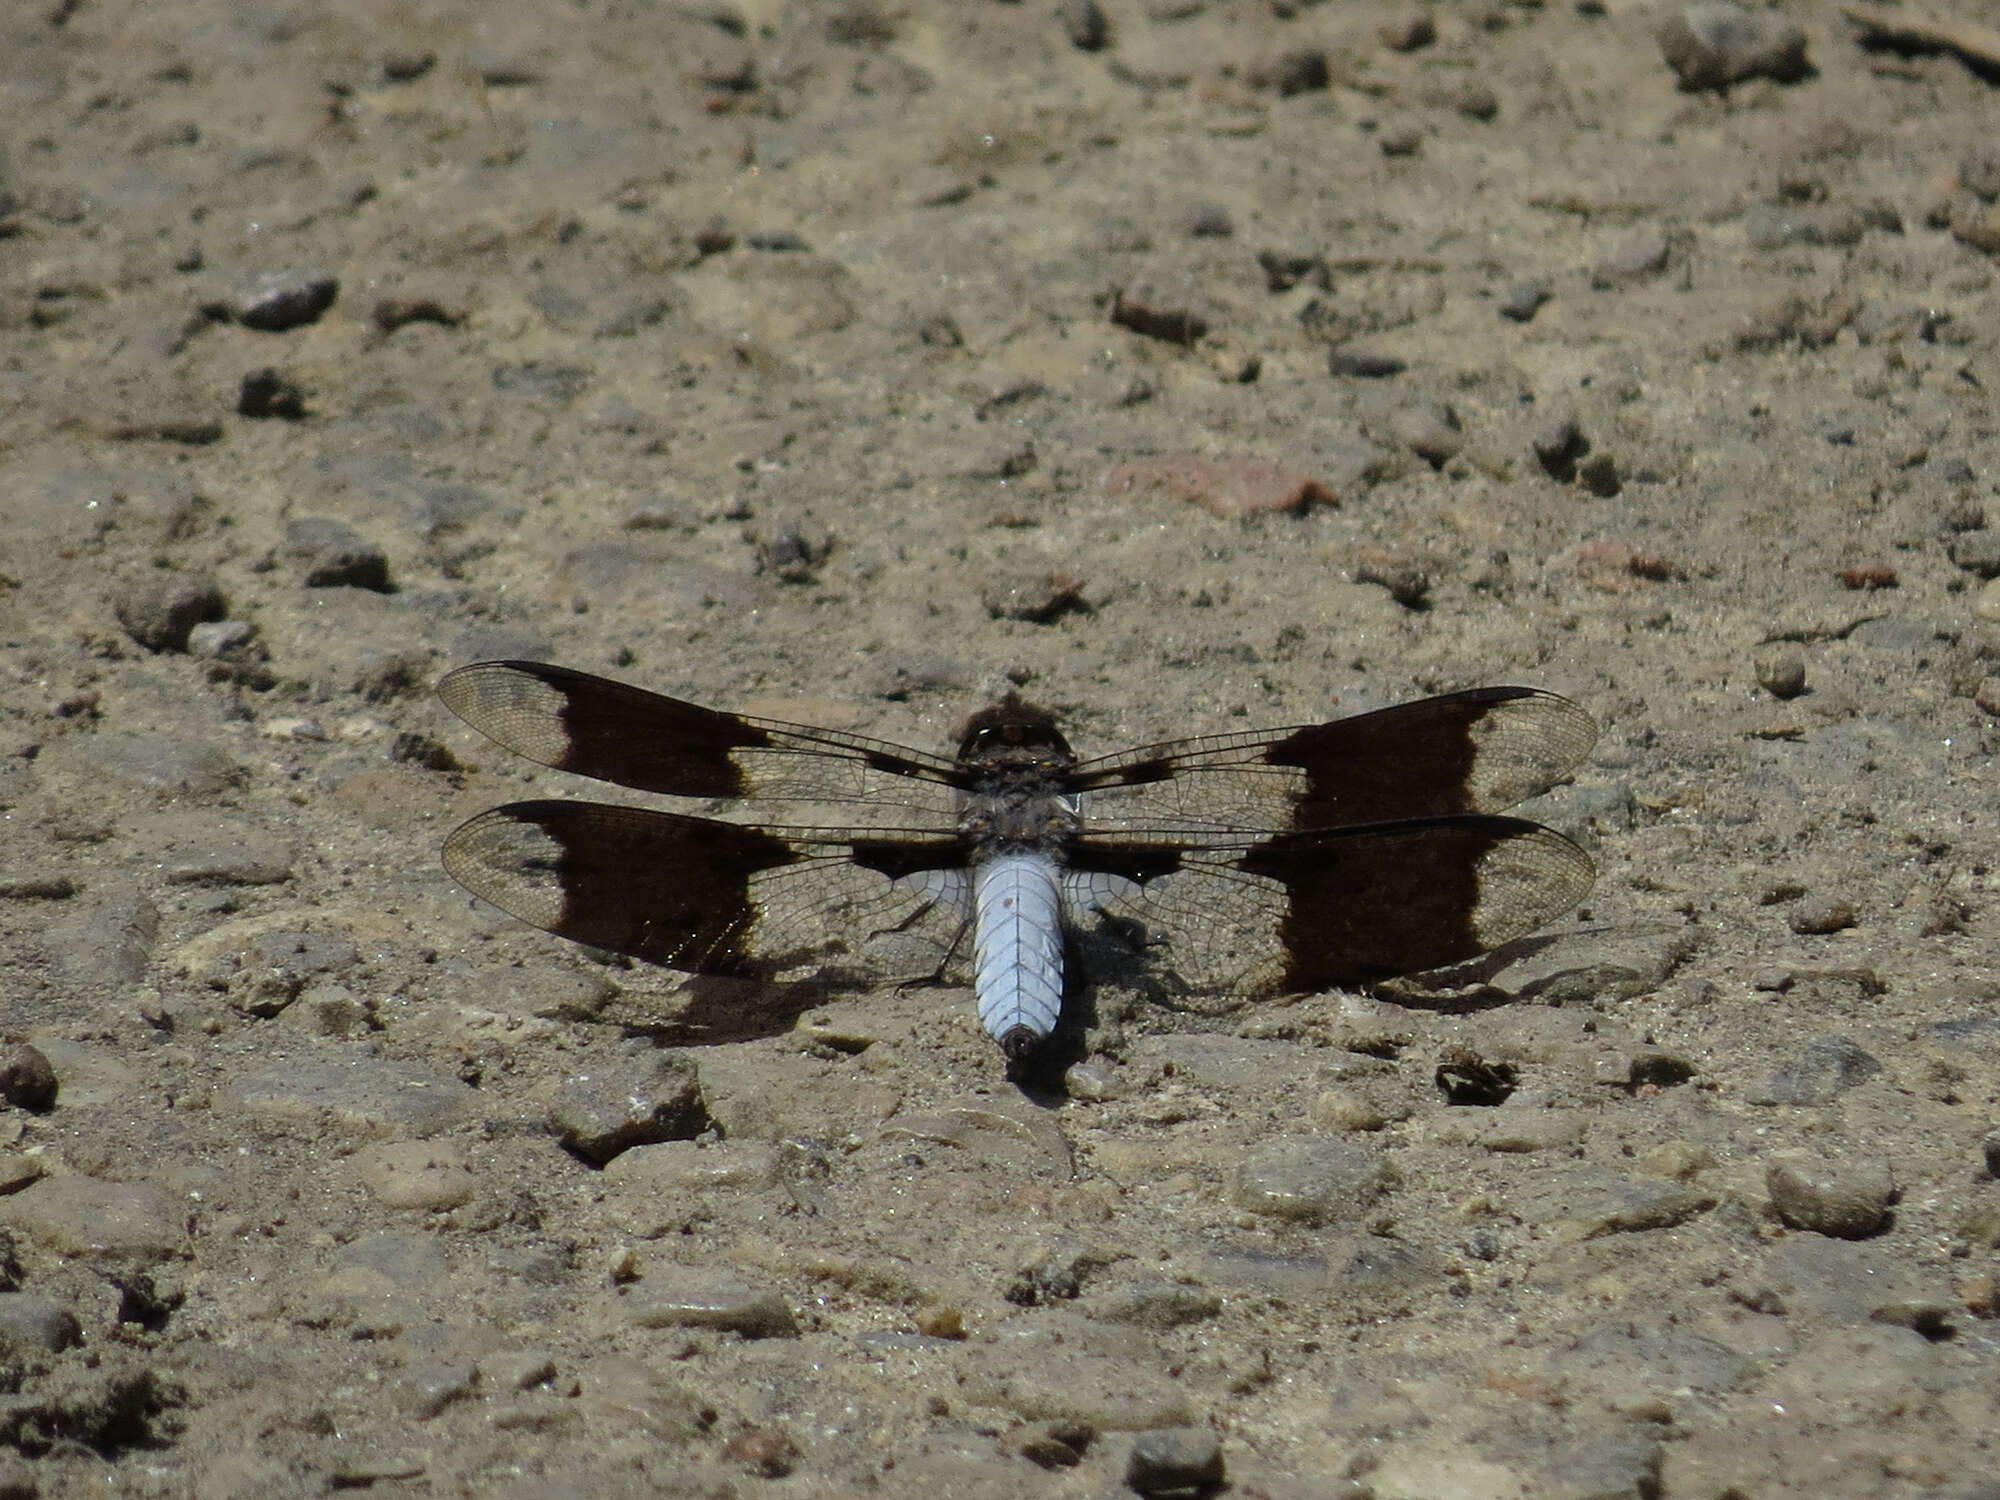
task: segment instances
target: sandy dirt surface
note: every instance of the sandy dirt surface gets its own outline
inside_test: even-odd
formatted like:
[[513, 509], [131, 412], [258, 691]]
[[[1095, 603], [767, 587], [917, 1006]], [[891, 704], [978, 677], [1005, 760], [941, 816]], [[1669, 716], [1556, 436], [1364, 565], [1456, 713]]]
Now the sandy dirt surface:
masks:
[[[0, 21], [0, 1479], [4, 1496], [988, 1496], [1230, 1493], [1258, 1497], [1991, 1497], [2000, 1406], [1994, 753], [2000, 704], [2000, 93], [1958, 55], [1871, 50], [1831, 4], [1739, 19], [1750, 46], [1708, 56], [1715, 16], [1601, 0], [1439, 5], [1248, 0], [427, 3], [17, 0]], [[1475, 973], [1242, 1008], [1101, 995], [1069, 1072], [1018, 1087], [960, 989], [873, 989], [798, 1006], [606, 962], [469, 900], [437, 861], [456, 820], [505, 800], [595, 790], [506, 755], [445, 715], [430, 689], [449, 665], [503, 655], [549, 659], [703, 701], [945, 750], [960, 718], [1011, 684], [1061, 712], [1083, 754], [1172, 735], [1300, 723], [1484, 682], [1553, 687], [1602, 723], [1592, 759], [1529, 812], [1588, 845], [1600, 879], [1582, 910]]]

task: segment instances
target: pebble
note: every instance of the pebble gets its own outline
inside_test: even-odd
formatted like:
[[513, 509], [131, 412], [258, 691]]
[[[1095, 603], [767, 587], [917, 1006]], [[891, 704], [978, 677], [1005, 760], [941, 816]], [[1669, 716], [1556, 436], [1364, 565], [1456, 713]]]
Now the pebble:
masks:
[[1754, 670], [1760, 688], [1783, 701], [1795, 698], [1805, 691], [1807, 684], [1805, 661], [1801, 652], [1790, 648], [1757, 654], [1754, 660]]
[[1847, 247], [1858, 244], [1869, 228], [1876, 227], [1876, 218], [1867, 211], [1852, 206], [1817, 203], [1756, 204], [1744, 214], [1743, 225], [1746, 240], [1755, 250], [1774, 250], [1794, 245]]
[[466, 322], [467, 312], [426, 296], [389, 296], [378, 299], [371, 313], [371, 322], [382, 334], [392, 333], [406, 325], [420, 322], [455, 328]]
[[1833, 1163], [1806, 1153], [1789, 1153], [1768, 1163], [1765, 1180], [1777, 1215], [1787, 1226], [1840, 1239], [1859, 1239], [1874, 1233], [1887, 1223], [1895, 1190], [1892, 1173], [1886, 1163], [1878, 1161]]
[[1564, 415], [1553, 419], [1537, 432], [1531, 441], [1531, 449], [1539, 465], [1549, 477], [1563, 483], [1571, 482], [1576, 476], [1578, 460], [1589, 451], [1590, 445], [1574, 416]]
[[1205, 1496], [1219, 1490], [1225, 1482], [1225, 1465], [1219, 1441], [1214, 1432], [1204, 1427], [1172, 1427], [1141, 1433], [1135, 1438], [1128, 1457], [1124, 1476], [1127, 1486], [1144, 1497]]
[[1239, 1164], [1232, 1193], [1234, 1205], [1251, 1213], [1310, 1224], [1356, 1220], [1399, 1179], [1394, 1169], [1375, 1151], [1336, 1140], [1280, 1143], [1256, 1149]]
[[1428, 608], [1432, 579], [1428, 567], [1418, 558], [1371, 549], [1358, 555], [1353, 572], [1354, 582], [1362, 584], [1372, 584], [1385, 588], [1399, 605], [1412, 610]]
[[1576, 472], [1578, 481], [1586, 491], [1600, 498], [1613, 498], [1622, 491], [1622, 481], [1615, 456], [1607, 451], [1599, 450], [1588, 455], [1578, 464]]
[[1112, 322], [1145, 336], [1173, 343], [1192, 345], [1208, 333], [1209, 321], [1193, 304], [1186, 291], [1171, 292], [1154, 282], [1140, 281], [1121, 289], [1115, 294], [1110, 316]]
[[1730, 3], [1697, 3], [1678, 9], [1660, 25], [1655, 35], [1664, 57], [1685, 91], [1720, 90], [1751, 77], [1765, 76], [1781, 82], [1795, 82], [1809, 74], [1804, 29], [1771, 11], [1752, 12]]
[[216, 796], [243, 780], [243, 770], [212, 742], [164, 734], [96, 734], [83, 752], [83, 759], [94, 768], [121, 782], [187, 800], [202, 801]]
[[1666, 270], [1671, 252], [1671, 243], [1666, 233], [1656, 230], [1637, 232], [1613, 247], [1591, 267], [1590, 278], [1592, 287], [1600, 290], [1611, 289], [1652, 279]]
[[1399, 408], [1391, 417], [1389, 425], [1395, 440], [1436, 469], [1440, 469], [1463, 449], [1464, 439], [1458, 414], [1449, 404], [1422, 399]]
[[304, 560], [303, 584], [307, 587], [355, 587], [377, 592], [392, 592], [387, 556], [381, 545], [364, 539], [342, 522], [325, 517], [303, 517], [287, 522], [284, 544], [286, 555]]
[[20, 1292], [0, 1292], [0, 1355], [28, 1353], [58, 1353], [82, 1342], [82, 1327], [76, 1316], [67, 1308], [49, 1299]]
[[1817, 1105], [1831, 1102], [1842, 1093], [1882, 1073], [1884, 1065], [1851, 1040], [1837, 1035], [1818, 1038], [1808, 1044], [1798, 1059], [1789, 1060], [1744, 1093], [1745, 1101], [1754, 1105]]
[[301, 420], [307, 413], [304, 387], [275, 367], [266, 366], [244, 375], [240, 384], [236, 408], [238, 414], [250, 419], [268, 419]]
[[227, 609], [218, 583], [208, 574], [167, 574], [150, 580], [121, 595], [115, 609], [120, 624], [135, 642], [154, 652], [185, 651], [194, 625], [224, 618]]
[[57, 970], [69, 980], [79, 984], [132, 983], [144, 977], [159, 932], [160, 912], [153, 902], [132, 888], [111, 891], [76, 917], [48, 929], [45, 945]]
[[1371, 1132], [1383, 1129], [1389, 1122], [1388, 1114], [1375, 1100], [1347, 1089], [1328, 1089], [1318, 1093], [1309, 1109], [1309, 1117], [1313, 1123], [1327, 1129], [1347, 1133]]
[[1552, 293], [1546, 285], [1536, 282], [1518, 282], [1509, 286], [1501, 295], [1497, 306], [1500, 315], [1513, 321], [1525, 323], [1531, 320], [1545, 303], [1550, 300]]
[[1390, 158], [1405, 158], [1418, 155], [1422, 147], [1423, 135], [1420, 127], [1412, 123], [1397, 123], [1381, 130], [1377, 138], [1378, 148], [1383, 156]]
[[1091, 1313], [1108, 1321], [1159, 1330], [1185, 1326], [1213, 1318], [1223, 1310], [1220, 1296], [1202, 1287], [1164, 1281], [1126, 1283], [1106, 1289], [1104, 1296], [1092, 1298]]
[[1010, 1443], [1014, 1451], [1043, 1468], [1051, 1470], [1076, 1467], [1098, 1434], [1088, 1423], [1057, 1420], [1030, 1424], [1011, 1436]]
[[617, 1185], [618, 1192], [643, 1202], [680, 1200], [692, 1193], [717, 1190], [732, 1191], [761, 1188], [777, 1180], [778, 1165], [768, 1142], [723, 1140], [704, 1144], [691, 1139], [675, 1139], [636, 1146], [616, 1156], [604, 1166], [603, 1182]]
[[54, 1068], [45, 1054], [32, 1044], [23, 1043], [10, 1050], [0, 1062], [0, 1100], [15, 1108], [41, 1114], [54, 1107], [59, 1091], [59, 1081]]
[[981, 603], [991, 618], [1017, 620], [1039, 624], [1050, 624], [1071, 613], [1088, 613], [1092, 607], [1086, 596], [1086, 582], [1071, 574], [1058, 571], [1004, 572], [991, 576], [981, 591]]
[[670, 1273], [649, 1273], [643, 1282], [622, 1292], [622, 1306], [632, 1325], [643, 1328], [694, 1327], [734, 1332], [745, 1338], [798, 1337], [799, 1328], [789, 1305], [774, 1291], [757, 1289], [729, 1280], [675, 1282]]
[[1987, 1132], [1981, 1146], [1983, 1160], [1989, 1177], [2000, 1179], [2000, 1128]]
[[187, 652], [195, 657], [213, 660], [242, 660], [252, 654], [249, 649], [257, 637], [257, 626], [249, 620], [227, 619], [198, 624], [190, 630], [186, 645]]
[[991, 1348], [967, 1350], [957, 1388], [959, 1397], [971, 1404], [1009, 1410], [1027, 1421], [1078, 1421], [1100, 1431], [1141, 1431], [1187, 1424], [1192, 1418], [1187, 1390], [1155, 1360], [1149, 1362], [1081, 1352], [1069, 1340], [1027, 1336]]
[[290, 844], [250, 827], [225, 826], [220, 828], [197, 828], [177, 839], [155, 864], [170, 886], [247, 887], [281, 884], [291, 879], [297, 851]]
[[338, 1052], [232, 1077], [215, 1092], [216, 1108], [308, 1127], [328, 1127], [346, 1133], [391, 1137], [422, 1137], [436, 1134], [456, 1124], [473, 1101], [475, 1091], [455, 1077], [414, 1062]]
[[436, 1213], [461, 1206], [472, 1199], [475, 1181], [463, 1154], [448, 1142], [392, 1142], [370, 1149], [356, 1158], [362, 1180], [386, 1208]]
[[111, 1183], [76, 1173], [45, 1177], [0, 1202], [0, 1228], [13, 1229], [55, 1254], [145, 1263], [170, 1259], [185, 1253], [187, 1205], [163, 1189], [147, 1183]]
[[1407, 362], [1393, 356], [1341, 346], [1330, 349], [1327, 361], [1328, 373], [1336, 377], [1375, 379], [1391, 378], [1407, 370]]
[[314, 322], [335, 303], [339, 288], [337, 278], [319, 268], [292, 268], [259, 274], [238, 292], [233, 305], [237, 321], [248, 327], [264, 331], [283, 331]]
[[1597, 1168], [1582, 1168], [1567, 1172], [1552, 1169], [1508, 1206], [1527, 1222], [1547, 1226], [1559, 1240], [1573, 1243], [1626, 1233], [1640, 1233], [1676, 1227], [1715, 1207], [1716, 1194], [1696, 1187], [1646, 1178], [1628, 1179]]
[[399, 1370], [390, 1383], [390, 1395], [395, 1406], [406, 1415], [418, 1421], [428, 1421], [439, 1415], [453, 1402], [470, 1398], [477, 1391], [478, 1379], [476, 1368], [469, 1364], [423, 1361]]
[[1225, 206], [1210, 202], [1202, 202], [1190, 206], [1182, 215], [1182, 226], [1185, 233], [1194, 238], [1229, 238], [1236, 232], [1233, 220]]
[[1788, 924], [1793, 932], [1803, 935], [1827, 935], [1854, 927], [1858, 920], [1855, 908], [1848, 902], [1835, 897], [1820, 896], [1807, 899], [1789, 915]]
[[2000, 530], [1981, 527], [1963, 532], [1953, 537], [1947, 548], [1951, 561], [1962, 570], [1974, 573], [1983, 579], [2000, 578]]
[[1973, 616], [1983, 621], [2000, 622], [2000, 578], [1995, 578], [1985, 583], [1975, 597], [1972, 607]]
[[1326, 51], [1313, 47], [1300, 47], [1281, 52], [1253, 64], [1246, 72], [1247, 81], [1255, 88], [1272, 89], [1285, 97], [1328, 89], [1331, 81], [1331, 71]]
[[1109, 41], [1109, 28], [1105, 15], [1095, 0], [1064, 0], [1058, 10], [1059, 19], [1072, 45], [1080, 50], [1089, 51], [1101, 50]]
[[1419, 11], [1396, 17], [1377, 26], [1377, 36], [1385, 47], [1396, 52], [1412, 52], [1429, 46], [1437, 40], [1436, 22], [1428, 12]]
[[601, 1059], [584, 1072], [572, 1073], [561, 1082], [551, 1103], [551, 1120], [563, 1148], [585, 1160], [600, 1166], [635, 1146], [672, 1140], [691, 1139], [709, 1128], [710, 1122], [693, 1064], [676, 1055], [650, 1051], [639, 1054]]
[[1974, 704], [1983, 712], [1989, 715], [2000, 716], [2000, 676], [1988, 676], [1981, 679], [1974, 689], [1972, 696]]
[[1335, 506], [1339, 500], [1329, 484], [1266, 459], [1241, 454], [1210, 457], [1190, 453], [1132, 460], [1114, 467], [1104, 481], [1105, 493], [1147, 499], [1161, 497], [1194, 502], [1223, 520], [1276, 512], [1302, 512], [1315, 505]]

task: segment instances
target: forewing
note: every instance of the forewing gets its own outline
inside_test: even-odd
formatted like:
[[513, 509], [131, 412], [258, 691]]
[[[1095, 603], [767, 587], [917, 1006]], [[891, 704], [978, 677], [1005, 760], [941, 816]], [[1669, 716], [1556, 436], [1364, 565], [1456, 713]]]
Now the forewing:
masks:
[[838, 953], [862, 957], [869, 938], [911, 934], [949, 950], [969, 908], [963, 842], [957, 839], [875, 838], [872, 830], [817, 830], [784, 832], [624, 806], [568, 801], [536, 801], [505, 805], [474, 817], [447, 837], [443, 855], [446, 870], [465, 888], [524, 921], [565, 938], [690, 973], [764, 977]]
[[1066, 789], [1087, 794], [1086, 811], [1092, 824], [1136, 834], [1179, 828], [1290, 832], [1499, 811], [1556, 783], [1584, 759], [1598, 734], [1592, 717], [1568, 699], [1536, 689], [1497, 686], [1434, 697], [1317, 725], [1168, 742], [1082, 763], [1066, 777]]
[[947, 759], [836, 731], [721, 712], [572, 669], [526, 661], [491, 661], [458, 668], [439, 681], [438, 696], [456, 715], [503, 747], [543, 765], [649, 792], [712, 799], [736, 798], [894, 809], [893, 827], [949, 828], [956, 766]]
[[1144, 942], [1150, 960], [1193, 990], [1254, 996], [1356, 986], [1461, 961], [1532, 932], [1575, 906], [1589, 891], [1595, 871], [1586, 853], [1555, 831], [1518, 818], [1457, 815], [1355, 829], [1310, 830], [1231, 847], [1087, 837], [1074, 849], [1064, 891], [1081, 922], [1095, 912]]

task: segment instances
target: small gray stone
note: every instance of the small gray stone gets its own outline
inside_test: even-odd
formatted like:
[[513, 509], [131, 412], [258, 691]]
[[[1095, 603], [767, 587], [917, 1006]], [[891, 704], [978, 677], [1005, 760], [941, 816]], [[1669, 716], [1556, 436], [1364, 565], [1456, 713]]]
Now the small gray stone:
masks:
[[1854, 927], [1859, 919], [1852, 904], [1836, 897], [1816, 896], [1809, 898], [1791, 913], [1787, 923], [1793, 932], [1803, 935], [1827, 935]]
[[1805, 30], [1774, 12], [1751, 12], [1731, 3], [1697, 3], [1675, 10], [1655, 33], [1663, 55], [1685, 91], [1719, 90], [1751, 77], [1766, 76], [1781, 82], [1795, 82], [1809, 74]]
[[1758, 654], [1754, 661], [1754, 670], [1760, 687], [1775, 697], [1787, 700], [1797, 697], [1805, 691], [1807, 683], [1806, 668], [1802, 653], [1794, 649], [1782, 649]]
[[257, 635], [257, 627], [250, 620], [224, 620], [196, 624], [187, 635], [186, 650], [190, 655], [211, 660], [239, 659], [246, 656]]
[[1544, 284], [1536, 282], [1518, 282], [1509, 286], [1503, 293], [1497, 306], [1500, 315], [1513, 321], [1524, 323], [1530, 321], [1553, 294]]
[[40, 1114], [54, 1107], [58, 1095], [59, 1082], [53, 1066], [43, 1052], [31, 1044], [24, 1043], [15, 1047], [0, 1060], [0, 1100], [13, 1107]]
[[223, 619], [227, 611], [219, 585], [207, 574], [168, 574], [148, 580], [119, 599], [115, 611], [120, 624], [134, 641], [154, 652], [185, 651], [193, 627], [203, 622]]
[[49, 929], [42, 941], [54, 967], [70, 982], [82, 984], [133, 983], [144, 976], [157, 938], [160, 918], [158, 907], [136, 889], [115, 889], [73, 918]]
[[380, 593], [393, 592], [387, 554], [378, 543], [357, 539], [352, 544], [324, 549], [309, 561], [303, 581], [306, 588], [353, 587]]
[[1991, 201], [2000, 196], [2000, 141], [1990, 139], [1970, 148], [1961, 159], [1958, 168], [1959, 185], [1983, 200]]
[[81, 1323], [69, 1309], [49, 1299], [18, 1292], [0, 1292], [0, 1355], [25, 1352], [58, 1353], [83, 1341]]
[[1217, 1435], [1207, 1428], [1171, 1427], [1141, 1433], [1135, 1438], [1125, 1469], [1125, 1482], [1134, 1492], [1149, 1497], [1210, 1494], [1222, 1487], [1225, 1479], [1224, 1461]]
[[163, 1261], [185, 1253], [187, 1205], [162, 1188], [144, 1183], [113, 1183], [75, 1173], [43, 1178], [15, 1194], [0, 1199], [0, 1226], [17, 1230], [46, 1249], [60, 1255], [134, 1262]]
[[391, 1382], [390, 1393], [395, 1405], [403, 1412], [417, 1421], [427, 1421], [438, 1416], [450, 1403], [473, 1396], [477, 1385], [477, 1371], [471, 1365], [426, 1361], [401, 1370]]
[[1744, 1093], [1747, 1102], [1757, 1105], [1815, 1105], [1830, 1102], [1841, 1093], [1883, 1072], [1882, 1064], [1849, 1039], [1837, 1035], [1814, 1039], [1797, 1059], [1789, 1061]]
[[258, 275], [236, 295], [235, 310], [239, 323], [263, 331], [282, 331], [314, 322], [336, 301], [339, 285], [335, 277], [319, 268], [289, 268]]
[[1666, 270], [1671, 252], [1671, 243], [1666, 234], [1656, 230], [1647, 230], [1633, 235], [1614, 247], [1594, 264], [1591, 271], [1591, 286], [1602, 291], [1651, 279]]
[[1574, 416], [1565, 414], [1554, 418], [1536, 433], [1531, 442], [1531, 448], [1538, 463], [1551, 478], [1564, 483], [1572, 481], [1576, 475], [1578, 460], [1590, 451], [1590, 445]]
[[1980, 528], [1963, 532], [1955, 536], [1948, 545], [1948, 554], [1955, 565], [1982, 578], [1989, 579], [2000, 575], [2000, 529]]
[[1886, 1224], [1895, 1190], [1892, 1173], [1886, 1163], [1875, 1161], [1833, 1163], [1802, 1153], [1789, 1153], [1767, 1165], [1766, 1182], [1778, 1218], [1791, 1227], [1842, 1239], [1860, 1239], [1875, 1232]]
[[552, 1120], [562, 1145], [577, 1156], [599, 1165], [638, 1145], [694, 1138], [711, 1125], [693, 1065], [681, 1057], [651, 1051], [643, 1055], [608, 1058], [562, 1080], [552, 1105]]
[[1268, 1145], [1248, 1155], [1239, 1167], [1232, 1197], [1237, 1206], [1250, 1212], [1312, 1224], [1359, 1218], [1398, 1178], [1379, 1153], [1334, 1139]]
[[1064, 0], [1059, 9], [1060, 21], [1073, 46], [1080, 50], [1091, 51], [1101, 50], [1107, 43], [1109, 35], [1108, 23], [1096, 0]]
[[647, 1328], [678, 1327], [713, 1328], [737, 1333], [748, 1339], [798, 1336], [799, 1328], [789, 1305], [774, 1291], [755, 1289], [730, 1281], [668, 1283], [668, 1276], [648, 1276], [646, 1284], [626, 1290], [624, 1301], [626, 1314], [636, 1326]]
[[156, 733], [135, 734], [99, 734], [91, 737], [81, 756], [91, 766], [129, 785], [191, 801], [209, 800], [243, 779], [244, 773], [220, 748], [209, 742]]
[[2000, 1179], [2000, 1130], [1988, 1131], [1982, 1142], [1982, 1153], [1985, 1166], [1989, 1177]]
[[216, 1092], [216, 1107], [299, 1125], [326, 1126], [349, 1133], [396, 1138], [423, 1137], [451, 1127], [471, 1101], [473, 1091], [460, 1080], [414, 1062], [354, 1055], [337, 1048], [322, 1055], [231, 1078]]
[[300, 384], [276, 368], [267, 366], [247, 373], [240, 384], [236, 408], [239, 415], [255, 420], [274, 418], [296, 421], [307, 415], [305, 391]]

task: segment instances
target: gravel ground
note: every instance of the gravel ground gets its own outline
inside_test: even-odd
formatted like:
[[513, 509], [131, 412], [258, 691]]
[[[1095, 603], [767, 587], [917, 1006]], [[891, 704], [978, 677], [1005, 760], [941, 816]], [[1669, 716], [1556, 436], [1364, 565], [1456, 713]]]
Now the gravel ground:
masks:
[[[1870, 49], [1836, 8], [1270, 0], [736, 0], [246, 6], [215, 0], [22, 0], [0, 29], [0, 1496], [293, 1497], [344, 1489], [525, 1499], [673, 1495], [1460, 1497], [1991, 1497], [2000, 1414], [2000, 1036], [1993, 785], [2000, 730], [2000, 94], [1958, 54]], [[504, 800], [590, 790], [507, 756], [448, 718], [429, 689], [453, 663], [536, 656], [708, 702], [944, 749], [959, 719], [1011, 683], [1062, 712], [1083, 754], [1172, 735], [1304, 722], [1483, 682], [1532, 682], [1573, 696], [1605, 730], [1591, 761], [1529, 811], [1590, 845], [1601, 874], [1585, 908], [1479, 972], [1244, 1008], [1098, 996], [1083, 1061], [1045, 1089], [1016, 1086], [960, 990], [888, 988], [797, 1002], [606, 963], [468, 900], [436, 858], [454, 820]]]

